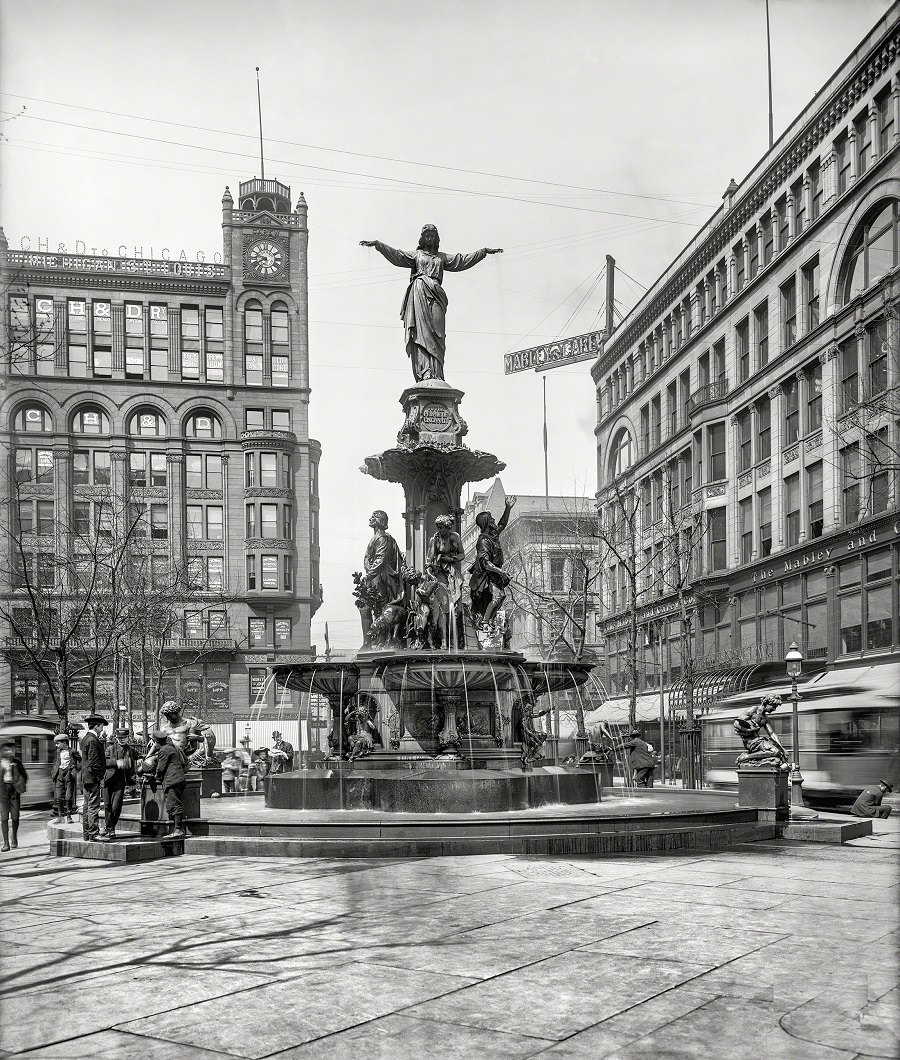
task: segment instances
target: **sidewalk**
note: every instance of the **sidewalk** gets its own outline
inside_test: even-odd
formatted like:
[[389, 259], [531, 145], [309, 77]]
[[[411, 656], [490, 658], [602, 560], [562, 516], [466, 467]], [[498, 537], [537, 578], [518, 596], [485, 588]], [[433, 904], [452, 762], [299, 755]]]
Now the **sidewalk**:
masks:
[[344, 1058], [615, 1057], [816, 1058], [898, 1056], [898, 857], [900, 821], [874, 821], [875, 835], [840, 847], [770, 841], [702, 855], [548, 859], [497, 855], [408, 861], [229, 860], [197, 856], [143, 865], [121, 866], [48, 857], [44, 813], [23, 819], [19, 850], [0, 856], [4, 903], [0, 965], [1, 1048], [16, 1056], [166, 1059], [226, 1057]]

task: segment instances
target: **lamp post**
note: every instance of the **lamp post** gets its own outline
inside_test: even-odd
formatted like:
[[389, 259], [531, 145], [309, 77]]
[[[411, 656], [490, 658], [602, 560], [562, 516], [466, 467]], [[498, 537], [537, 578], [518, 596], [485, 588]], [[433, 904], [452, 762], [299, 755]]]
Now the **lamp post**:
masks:
[[798, 705], [800, 697], [797, 686], [797, 681], [802, 672], [803, 656], [795, 641], [792, 642], [785, 656], [787, 674], [791, 681], [792, 721], [792, 766], [790, 779], [791, 783], [791, 820], [812, 819], [818, 815], [806, 813], [804, 806], [802, 790], [803, 781], [800, 769], [799, 728], [799, 714]]

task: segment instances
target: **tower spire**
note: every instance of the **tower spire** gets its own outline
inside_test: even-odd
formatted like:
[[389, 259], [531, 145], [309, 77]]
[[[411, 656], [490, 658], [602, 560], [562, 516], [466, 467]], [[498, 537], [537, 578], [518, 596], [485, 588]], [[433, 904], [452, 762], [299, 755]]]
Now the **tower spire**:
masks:
[[260, 147], [261, 180], [265, 179], [263, 144], [263, 130], [261, 106], [261, 98], [259, 73], [260, 67], [255, 67], [256, 73], [257, 92], [258, 102], [259, 131]]

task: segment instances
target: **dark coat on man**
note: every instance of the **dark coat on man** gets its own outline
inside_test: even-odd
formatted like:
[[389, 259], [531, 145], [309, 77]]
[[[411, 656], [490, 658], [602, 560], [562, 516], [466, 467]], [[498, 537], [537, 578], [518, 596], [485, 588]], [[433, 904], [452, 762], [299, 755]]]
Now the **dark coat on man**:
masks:
[[649, 744], [639, 737], [633, 737], [622, 742], [624, 747], [628, 752], [629, 764], [633, 770], [650, 768], [656, 766], [656, 761], [650, 749]]
[[[61, 748], [57, 745], [56, 753], [50, 776], [52, 781], [56, 782], [59, 778], [61, 767]], [[77, 771], [81, 766], [81, 754], [77, 750], [66, 748], [70, 755], [70, 762], [69, 769], [73, 769]]]
[[176, 786], [185, 782], [185, 767], [186, 759], [182, 752], [170, 743], [166, 743], [159, 751], [157, 757], [156, 778], [162, 785], [164, 791]]
[[[0, 779], [0, 808], [7, 810], [18, 797], [26, 791], [28, 774], [21, 759], [16, 756], [8, 756], [11, 766], [13, 779], [12, 784], [8, 785]], [[12, 791], [7, 790], [11, 787]]]
[[97, 734], [90, 729], [81, 739], [82, 766], [82, 786], [88, 788], [101, 784], [106, 771], [106, 760], [103, 744]]
[[[105, 766], [104, 783], [107, 788], [123, 788], [134, 780], [134, 764], [135, 756], [133, 748], [126, 742], [121, 742], [115, 737], [106, 743], [105, 750]], [[120, 768], [117, 764], [120, 761], [124, 761], [124, 767]]]

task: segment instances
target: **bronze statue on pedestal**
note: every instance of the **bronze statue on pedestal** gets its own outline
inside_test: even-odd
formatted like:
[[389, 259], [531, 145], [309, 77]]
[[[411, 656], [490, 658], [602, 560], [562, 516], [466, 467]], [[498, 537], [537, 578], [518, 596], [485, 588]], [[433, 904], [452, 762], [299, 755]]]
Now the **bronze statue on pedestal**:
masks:
[[431, 379], [443, 380], [446, 342], [445, 331], [445, 316], [448, 300], [442, 286], [444, 271], [459, 272], [473, 267], [488, 255], [502, 253], [501, 249], [484, 248], [468, 254], [448, 255], [439, 251], [439, 234], [435, 226], [430, 224], [423, 227], [416, 252], [409, 252], [395, 249], [379, 241], [361, 241], [360, 245], [374, 248], [390, 263], [399, 267], [410, 268], [410, 279], [401, 310], [406, 336], [406, 347], [416, 382]]
[[769, 721], [769, 715], [774, 713], [781, 705], [781, 699], [779, 695], [770, 694], [762, 697], [760, 704], [750, 708], [739, 716], [733, 723], [734, 730], [744, 743], [745, 751], [736, 758], [736, 766], [741, 767], [753, 767], [776, 766], [785, 771], [789, 768], [787, 752], [774, 732]]
[[480, 512], [475, 519], [480, 532], [476, 545], [476, 558], [470, 570], [470, 589], [472, 620], [480, 633], [491, 634], [495, 615], [505, 601], [505, 589], [510, 580], [510, 575], [503, 570], [504, 557], [499, 538], [508, 523], [510, 513], [517, 499], [514, 495], [506, 498], [504, 511], [497, 523], [489, 512]]

